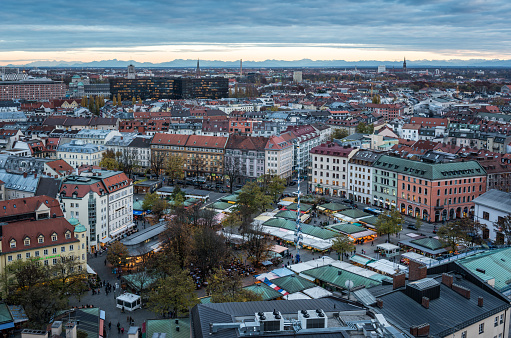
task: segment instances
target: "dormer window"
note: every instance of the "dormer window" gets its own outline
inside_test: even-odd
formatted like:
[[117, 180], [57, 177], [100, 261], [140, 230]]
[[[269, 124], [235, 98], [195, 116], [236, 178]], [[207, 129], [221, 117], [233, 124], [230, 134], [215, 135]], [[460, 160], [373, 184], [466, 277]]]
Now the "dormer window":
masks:
[[56, 233], [53, 233], [52, 236], [52, 241], [55, 241], [53, 242], [57, 241], [58, 238]]
[[41, 235], [39, 236], [38, 237], [38, 243], [40, 244], [44, 243], [44, 237], [45, 236]]
[[12, 239], [10, 242], [10, 248], [16, 248], [16, 240]]
[[30, 246], [30, 239], [29, 237], [25, 237], [24, 241], [24, 245], [26, 246]]
[[68, 229], [68, 231], [66, 231], [65, 236], [66, 239], [71, 239], [71, 233]]

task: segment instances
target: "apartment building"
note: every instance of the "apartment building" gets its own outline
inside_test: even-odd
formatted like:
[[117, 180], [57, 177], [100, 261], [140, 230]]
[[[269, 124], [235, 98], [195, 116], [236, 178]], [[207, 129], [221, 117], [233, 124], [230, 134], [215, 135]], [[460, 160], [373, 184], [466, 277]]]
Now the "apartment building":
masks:
[[242, 173], [242, 178], [255, 179], [265, 173], [265, 148], [269, 139], [261, 136], [255, 137], [236, 135], [231, 135], [227, 143], [225, 153], [225, 160], [226, 166], [239, 163], [239, 168]]
[[56, 152], [57, 159], [63, 159], [71, 165], [71, 166], [78, 167], [82, 165], [87, 165], [98, 166], [106, 149], [104, 146], [100, 145], [89, 144], [81, 140], [72, 140], [70, 143], [60, 144], [57, 149]]
[[349, 167], [348, 163], [351, 157], [356, 153], [356, 149], [341, 146], [333, 142], [328, 142], [315, 147], [311, 151], [311, 156], [312, 160], [309, 172], [309, 191], [324, 195], [348, 197], [348, 185]]
[[87, 250], [94, 253], [99, 247], [118, 237], [133, 227], [133, 189], [132, 182], [122, 171], [93, 170], [84, 172], [79, 175], [70, 175], [62, 181], [59, 197], [65, 208], [66, 219], [77, 218], [86, 228]]
[[[428, 221], [433, 221], [437, 222], [456, 219], [470, 215], [474, 212], [473, 200], [486, 191], [486, 170], [476, 161], [441, 163], [427, 163], [383, 155], [373, 165], [376, 170], [385, 170], [390, 173], [395, 181], [393, 174], [397, 175], [397, 206], [401, 213]], [[373, 192], [381, 189], [380, 182], [374, 181]]]
[[271, 136], [268, 141], [265, 147], [265, 173], [278, 176], [289, 181], [293, 174], [294, 152], [294, 148], [293, 144], [287, 141], [281, 136]]
[[381, 156], [381, 153], [365, 150], [359, 150], [349, 159], [348, 166], [349, 177], [348, 188], [348, 197], [360, 203], [371, 204], [373, 197], [373, 188], [372, 190], [374, 170], [371, 165]]

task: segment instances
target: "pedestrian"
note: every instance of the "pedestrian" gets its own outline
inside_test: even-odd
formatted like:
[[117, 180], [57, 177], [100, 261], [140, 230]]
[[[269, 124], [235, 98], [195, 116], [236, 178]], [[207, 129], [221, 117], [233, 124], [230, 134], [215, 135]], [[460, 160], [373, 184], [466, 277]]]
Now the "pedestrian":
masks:
[[129, 324], [131, 317], [130, 316], [127, 316], [127, 321]]
[[111, 321], [109, 321], [108, 328], [109, 326], [109, 330], [111, 330]]
[[124, 334], [124, 327], [121, 328], [121, 333]]

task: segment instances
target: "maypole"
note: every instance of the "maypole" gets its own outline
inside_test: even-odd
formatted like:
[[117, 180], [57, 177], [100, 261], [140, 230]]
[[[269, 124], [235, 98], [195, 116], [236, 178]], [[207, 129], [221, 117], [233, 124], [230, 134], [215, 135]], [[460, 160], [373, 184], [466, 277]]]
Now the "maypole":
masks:
[[300, 147], [298, 142], [297, 147], [298, 166], [297, 171], [298, 171], [297, 186], [297, 215], [296, 219], [295, 232], [294, 241], [296, 248], [295, 263], [300, 263], [300, 249], [303, 245], [303, 235], [301, 229], [301, 224], [300, 201], [300, 197], [301, 193], [300, 189], [300, 185], [301, 173], [300, 175], [301, 168], [299, 152], [300, 152]]

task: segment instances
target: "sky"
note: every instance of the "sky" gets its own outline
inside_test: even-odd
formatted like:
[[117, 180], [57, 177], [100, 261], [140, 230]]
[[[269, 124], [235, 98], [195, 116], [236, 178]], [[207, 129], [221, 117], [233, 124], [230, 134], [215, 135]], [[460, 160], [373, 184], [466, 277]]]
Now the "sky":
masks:
[[0, 65], [13, 64], [24, 64], [34, 61], [56, 60], [85, 62], [114, 59], [156, 63], [178, 59], [193, 59], [233, 61], [238, 59], [260, 61], [269, 59], [284, 60], [297, 60], [306, 58], [314, 60], [373, 60], [396, 61], [405, 57], [409, 60], [478, 59], [511, 59], [511, 1], [507, 0], [295, 0], [286, 1], [272, 0], [241, 1], [227, 0], [81, 0], [2, 0], [0, 8]]

